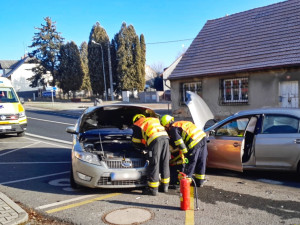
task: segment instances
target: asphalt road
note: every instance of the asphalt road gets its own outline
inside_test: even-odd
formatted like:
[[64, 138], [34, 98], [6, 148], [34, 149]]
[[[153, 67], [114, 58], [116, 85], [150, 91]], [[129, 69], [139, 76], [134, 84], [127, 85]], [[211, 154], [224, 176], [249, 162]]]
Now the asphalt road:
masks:
[[[167, 194], [161, 193], [157, 196], [143, 196], [140, 189], [120, 189], [116, 190], [88, 189], [84, 188], [77, 190], [70, 188], [69, 179], [71, 136], [64, 131], [69, 124], [74, 124], [77, 116], [43, 111], [27, 110], [29, 121], [28, 133], [35, 134], [19, 138], [13, 135], [4, 136], [0, 138], [0, 190], [14, 200], [55, 219], [76, 224], [106, 224], [103, 220], [107, 213], [125, 208], [144, 209], [151, 213], [152, 218], [142, 224], [260, 224], [300, 224], [300, 183], [297, 174], [265, 172], [251, 172], [241, 173], [222, 170], [207, 169], [209, 180], [205, 187], [197, 189], [199, 200], [199, 210], [193, 211], [184, 211], [180, 210], [179, 194], [178, 190], [172, 190]], [[47, 139], [41, 138], [41, 136], [47, 137]]]

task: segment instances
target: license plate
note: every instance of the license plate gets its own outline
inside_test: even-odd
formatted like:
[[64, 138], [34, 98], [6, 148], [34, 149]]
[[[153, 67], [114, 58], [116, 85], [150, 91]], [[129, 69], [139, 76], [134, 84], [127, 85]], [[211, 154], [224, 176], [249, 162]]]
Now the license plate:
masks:
[[11, 126], [6, 126], [8, 125], [4, 126], [3, 125], [1, 126], [0, 124], [0, 129], [3, 130], [11, 129], [13, 127]]

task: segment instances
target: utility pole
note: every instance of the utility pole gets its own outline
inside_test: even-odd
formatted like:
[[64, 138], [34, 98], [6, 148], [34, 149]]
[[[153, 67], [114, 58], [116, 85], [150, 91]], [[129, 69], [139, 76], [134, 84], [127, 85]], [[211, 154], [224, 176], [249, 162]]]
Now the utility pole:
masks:
[[104, 82], [105, 96], [105, 101], [107, 101], [107, 96], [106, 81], [106, 77], [105, 73], [104, 62], [103, 51], [102, 46], [101, 44], [96, 42], [97, 41], [92, 40], [92, 43], [96, 45], [100, 46], [102, 57], [102, 66], [104, 78]]

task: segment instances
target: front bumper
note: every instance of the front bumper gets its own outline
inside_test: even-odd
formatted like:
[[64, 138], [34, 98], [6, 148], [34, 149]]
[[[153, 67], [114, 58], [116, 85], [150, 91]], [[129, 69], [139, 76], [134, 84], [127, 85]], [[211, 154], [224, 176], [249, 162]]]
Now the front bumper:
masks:
[[[127, 188], [144, 187], [146, 184], [146, 167], [134, 168], [120, 168], [116, 169], [108, 168], [105, 162], [101, 162], [102, 164], [101, 166], [88, 163], [76, 158], [73, 154], [72, 157], [72, 164], [74, 181], [78, 184], [84, 186], [92, 188]], [[92, 178], [90, 180], [86, 180], [82, 179], [82, 175]]]
[[0, 124], [0, 134], [19, 133], [21, 133], [25, 131], [27, 127], [27, 123], [22, 123], [24, 124]]

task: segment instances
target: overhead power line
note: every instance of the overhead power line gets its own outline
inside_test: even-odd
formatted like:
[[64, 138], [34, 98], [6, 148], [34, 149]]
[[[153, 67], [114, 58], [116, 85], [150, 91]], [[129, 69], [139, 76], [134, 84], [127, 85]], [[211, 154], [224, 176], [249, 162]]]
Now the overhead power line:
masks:
[[169, 41], [159, 42], [145, 43], [148, 44], [160, 44], [167, 43], [178, 42], [183, 41], [192, 40], [195, 38], [191, 38], [187, 39], [177, 40]]

